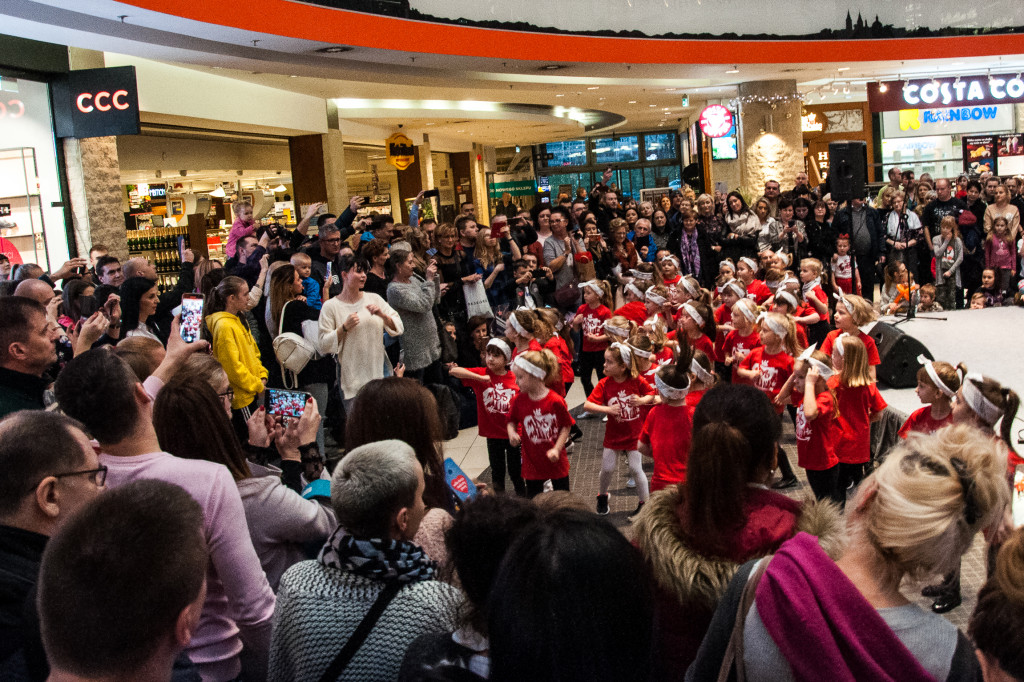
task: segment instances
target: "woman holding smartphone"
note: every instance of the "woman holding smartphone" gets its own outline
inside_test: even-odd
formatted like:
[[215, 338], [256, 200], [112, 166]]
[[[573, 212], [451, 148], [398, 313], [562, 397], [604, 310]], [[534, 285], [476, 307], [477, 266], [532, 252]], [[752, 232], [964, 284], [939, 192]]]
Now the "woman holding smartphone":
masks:
[[206, 325], [212, 337], [212, 352], [227, 374], [233, 394], [232, 403], [232, 421], [237, 434], [243, 443], [247, 436], [246, 423], [256, 406], [257, 397], [266, 389], [268, 372], [261, 362], [261, 356], [255, 340], [244, 321], [243, 314], [248, 308], [249, 287], [243, 278], [235, 276], [227, 276], [212, 290], [206, 302], [205, 313]]
[[393, 337], [401, 336], [405, 329], [399, 314], [381, 296], [363, 291], [369, 265], [364, 259], [346, 255], [341, 258], [338, 269], [343, 288], [339, 294], [324, 303], [319, 320], [320, 347], [323, 352], [337, 356], [339, 383], [347, 413], [360, 389], [368, 382], [384, 376], [385, 349], [382, 336], [385, 330]]
[[[293, 333], [303, 336], [303, 323], [309, 321], [318, 323], [321, 312], [298, 299], [303, 289], [302, 281], [294, 266], [285, 264], [276, 268], [271, 276], [269, 303], [271, 322], [269, 329], [272, 340], [280, 333]], [[298, 390], [311, 394], [315, 399], [322, 420], [326, 412], [329, 387], [334, 381], [334, 360], [328, 356], [312, 359], [298, 375], [297, 380]], [[316, 436], [319, 453], [324, 456], [324, 441], [322, 421]]]

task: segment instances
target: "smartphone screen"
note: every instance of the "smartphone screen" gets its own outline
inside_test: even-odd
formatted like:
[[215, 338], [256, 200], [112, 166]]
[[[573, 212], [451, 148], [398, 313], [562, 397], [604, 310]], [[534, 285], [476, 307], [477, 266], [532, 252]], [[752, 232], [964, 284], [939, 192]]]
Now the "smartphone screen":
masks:
[[189, 343], [195, 342], [199, 339], [203, 316], [204, 298], [203, 294], [185, 294], [182, 298], [180, 325], [180, 334], [183, 340]]
[[431, 248], [426, 251], [427, 256], [433, 257], [437, 253], [437, 249], [435, 248]]
[[279, 389], [268, 389], [269, 402], [268, 411], [272, 416], [280, 416], [286, 419], [297, 419], [301, 417], [309, 396], [307, 392]]

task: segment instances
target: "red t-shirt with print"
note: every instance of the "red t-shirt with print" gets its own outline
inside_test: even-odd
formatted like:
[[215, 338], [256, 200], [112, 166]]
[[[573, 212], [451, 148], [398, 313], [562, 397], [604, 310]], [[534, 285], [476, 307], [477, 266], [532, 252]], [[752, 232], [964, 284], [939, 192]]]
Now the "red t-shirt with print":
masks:
[[759, 305], [761, 305], [773, 296], [771, 289], [761, 280], [754, 279], [746, 288], [748, 298], [752, 298]]
[[[864, 343], [868, 359], [869, 365], [876, 366], [880, 364], [880, 358], [875, 341], [870, 335], [858, 330], [858, 338]], [[829, 332], [822, 343], [820, 350], [827, 355], [831, 356], [835, 343], [835, 339], [844, 332], [841, 330], [837, 329]]]
[[650, 447], [654, 465], [653, 474], [650, 483], [651, 493], [672, 485], [685, 482], [692, 431], [692, 420], [694, 407], [689, 405], [675, 406], [661, 404], [652, 408], [644, 423], [639, 440]]
[[792, 400], [797, 407], [795, 426], [799, 466], [811, 471], [823, 471], [837, 465], [839, 461], [835, 451], [838, 423], [835, 417], [834, 400], [831, 392], [827, 391], [818, 394], [815, 398], [818, 414], [814, 420], [807, 420], [804, 413], [804, 394], [793, 391]]
[[642, 378], [630, 378], [621, 382], [616, 381], [609, 377], [603, 377], [588, 397], [587, 401], [602, 405], [618, 407], [618, 415], [609, 415], [602, 447], [614, 450], [635, 450], [643, 424], [643, 407], [633, 406], [628, 403], [629, 396], [646, 396], [654, 394], [654, 389]]
[[888, 406], [874, 383], [858, 387], [848, 387], [842, 384], [839, 375], [835, 375], [828, 379], [828, 384], [836, 393], [839, 416], [839, 435], [835, 448], [840, 463], [856, 464], [867, 463], [870, 459], [870, 415], [883, 410]]
[[610, 345], [607, 341], [595, 343], [587, 338], [588, 335], [597, 336], [606, 335], [602, 324], [611, 317], [611, 311], [605, 305], [600, 305], [595, 309], [586, 304], [582, 304], [578, 309], [576, 314], [583, 319], [581, 328], [582, 338], [582, 352], [595, 352], [604, 350]]
[[648, 316], [646, 306], [643, 301], [633, 301], [624, 305], [618, 309], [614, 311], [613, 316], [621, 316], [632, 321], [638, 325], [642, 325]]
[[508, 371], [503, 375], [497, 375], [484, 366], [477, 368], [464, 368], [469, 372], [488, 377], [488, 383], [474, 380], [463, 380], [462, 383], [474, 391], [477, 403], [478, 427], [479, 435], [488, 438], [507, 440], [507, 420], [512, 400], [520, 390], [512, 371]]
[[732, 314], [731, 310], [727, 308], [724, 303], [714, 310], [714, 318], [716, 323], [717, 329], [716, 337], [713, 344], [714, 352], [713, 359], [717, 362], [722, 362], [724, 359], [724, 343], [729, 330], [723, 329], [722, 325], [732, 325]]
[[565, 401], [557, 394], [549, 390], [545, 397], [537, 401], [531, 399], [527, 393], [519, 392], [513, 399], [508, 420], [518, 425], [521, 436], [522, 454], [522, 473], [524, 478], [530, 480], [558, 479], [567, 476], [569, 472], [569, 463], [565, 448], [561, 450], [560, 456], [557, 462], [551, 462], [547, 456], [547, 451], [554, 447], [560, 432], [564, 428], [569, 428], [572, 423]]
[[[753, 385], [773, 399], [778, 395], [786, 381], [792, 373], [795, 359], [783, 350], [775, 354], [768, 354], [764, 346], [759, 346], [750, 352], [740, 364], [741, 368], [749, 370], [760, 369], [760, 374], [757, 379], [753, 381]], [[776, 406], [777, 413], [783, 412], [783, 406]]]
[[[726, 336], [722, 349], [722, 355], [723, 361], [734, 353], [734, 351], [738, 351], [744, 356], [757, 347], [761, 345], [759, 334], [756, 329], [752, 329], [750, 333], [746, 336], [741, 336], [738, 330], [732, 330]], [[751, 382], [742, 378], [734, 371], [732, 373], [732, 383], [744, 384], [748, 384]], [[734, 370], [739, 361], [733, 363], [730, 369]]]
[[898, 434], [901, 438], [905, 438], [913, 432], [917, 432], [925, 434], [930, 434], [944, 427], [953, 423], [952, 412], [942, 419], [937, 420], [931, 417], [931, 406], [927, 405], [913, 412], [899, 430]]

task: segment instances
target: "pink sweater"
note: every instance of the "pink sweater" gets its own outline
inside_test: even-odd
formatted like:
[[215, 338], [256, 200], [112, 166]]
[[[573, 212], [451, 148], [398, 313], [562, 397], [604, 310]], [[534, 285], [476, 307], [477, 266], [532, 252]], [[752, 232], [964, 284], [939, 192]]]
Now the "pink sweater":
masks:
[[240, 239], [254, 234], [255, 230], [254, 223], [246, 225], [240, 219], [236, 219], [230, 229], [225, 247], [225, 253], [227, 258], [231, 258], [236, 255], [237, 243]]
[[198, 628], [186, 652], [196, 666], [205, 682], [221, 682], [236, 678], [241, 670], [239, 655], [242, 649], [242, 639], [259, 666], [265, 666], [269, 647], [275, 599], [252, 544], [238, 488], [226, 467], [207, 461], [182, 459], [165, 452], [156, 452], [130, 457], [119, 457], [101, 454], [100, 462], [109, 468], [107, 485], [113, 488], [138, 479], [157, 479], [181, 486], [200, 504], [204, 512], [204, 530], [210, 555], [207, 577], [207, 593]]
[[985, 263], [987, 268], [996, 268], [1005, 269], [1015, 273], [1016, 269], [1016, 260], [1013, 245], [994, 236], [990, 239], [986, 239], [985, 244]]

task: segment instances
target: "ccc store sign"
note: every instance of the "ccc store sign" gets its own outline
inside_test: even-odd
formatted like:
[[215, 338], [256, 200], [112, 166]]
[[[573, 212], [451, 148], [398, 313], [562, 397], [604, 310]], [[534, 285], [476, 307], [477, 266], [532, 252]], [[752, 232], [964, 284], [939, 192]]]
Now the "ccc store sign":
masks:
[[128, 100], [129, 93], [125, 90], [117, 90], [112, 94], [106, 91], [101, 91], [95, 94], [86, 92], [78, 95], [76, 99], [76, 108], [83, 113], [89, 113], [95, 111], [105, 112], [111, 110], [111, 108], [119, 110], [127, 110], [131, 104]]
[[26, 109], [24, 103], [18, 99], [13, 99], [9, 100], [0, 100], [0, 120], [7, 119], [17, 119], [25, 115]]

